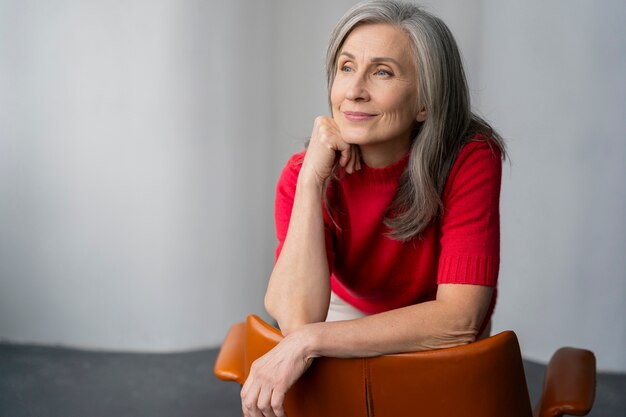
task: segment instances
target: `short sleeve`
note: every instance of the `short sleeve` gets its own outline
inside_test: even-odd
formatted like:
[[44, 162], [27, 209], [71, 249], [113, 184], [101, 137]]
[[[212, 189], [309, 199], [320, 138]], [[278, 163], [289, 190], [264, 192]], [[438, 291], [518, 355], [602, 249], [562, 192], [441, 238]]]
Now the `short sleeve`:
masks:
[[[276, 236], [278, 240], [275, 255], [275, 261], [279, 257], [287, 235], [293, 207], [298, 177], [304, 157], [304, 152], [293, 155], [282, 170], [277, 184], [275, 202], [275, 220]], [[334, 256], [333, 243], [332, 222], [324, 209], [325, 237], [325, 241], [329, 270], [332, 271], [332, 267]]]
[[493, 287], [497, 285], [500, 257], [500, 235], [499, 202], [501, 184], [502, 164], [501, 151], [493, 141], [483, 140], [469, 142], [461, 150], [450, 172], [443, 194], [443, 211], [440, 221], [440, 239], [441, 251], [439, 261], [438, 284], [452, 283], [485, 285]]

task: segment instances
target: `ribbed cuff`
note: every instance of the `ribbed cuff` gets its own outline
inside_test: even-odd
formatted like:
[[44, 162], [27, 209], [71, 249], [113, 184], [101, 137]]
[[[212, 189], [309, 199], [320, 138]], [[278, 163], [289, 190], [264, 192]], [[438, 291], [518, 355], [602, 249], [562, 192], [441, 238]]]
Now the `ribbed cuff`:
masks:
[[438, 279], [438, 284], [468, 284], [481, 285], [495, 287], [497, 284], [499, 268], [499, 257], [479, 256], [446, 256], [442, 255], [439, 260]]

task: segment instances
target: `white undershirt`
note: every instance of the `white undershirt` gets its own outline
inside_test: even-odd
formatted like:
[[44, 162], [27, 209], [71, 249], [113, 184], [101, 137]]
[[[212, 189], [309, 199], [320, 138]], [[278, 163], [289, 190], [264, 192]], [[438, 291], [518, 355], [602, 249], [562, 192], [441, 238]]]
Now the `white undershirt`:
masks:
[[331, 291], [329, 307], [327, 316], [326, 321], [329, 322], [333, 321], [350, 320], [360, 318], [366, 316], [367, 314], [362, 312], [346, 302], [333, 292]]

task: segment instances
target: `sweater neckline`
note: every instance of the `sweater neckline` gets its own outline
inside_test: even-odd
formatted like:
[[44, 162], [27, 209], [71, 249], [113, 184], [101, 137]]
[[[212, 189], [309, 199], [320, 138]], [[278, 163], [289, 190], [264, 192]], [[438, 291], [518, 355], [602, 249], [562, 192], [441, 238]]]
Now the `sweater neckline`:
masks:
[[374, 180], [395, 180], [399, 178], [407, 167], [409, 160], [409, 152], [406, 152], [402, 158], [391, 164], [381, 168], [373, 168], [367, 165], [362, 160], [360, 173], [366, 178]]
[[390, 187], [397, 187], [399, 178], [405, 170], [408, 164], [409, 156], [410, 152], [407, 152], [401, 159], [387, 166], [380, 168], [375, 168], [367, 166], [362, 160], [361, 163], [361, 169], [350, 175], [347, 176], [357, 178], [362, 181], [376, 186], [385, 188]]

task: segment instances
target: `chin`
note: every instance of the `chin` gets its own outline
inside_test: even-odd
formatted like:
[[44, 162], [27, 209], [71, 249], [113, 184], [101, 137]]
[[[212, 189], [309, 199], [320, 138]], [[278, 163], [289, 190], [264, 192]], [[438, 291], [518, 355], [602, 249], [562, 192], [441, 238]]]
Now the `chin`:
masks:
[[353, 131], [348, 130], [348, 131], [342, 133], [342, 137], [345, 142], [354, 145], [363, 145], [371, 142], [370, 136], [363, 132]]
[[367, 145], [371, 143], [367, 138], [359, 137], [344, 137], [344, 141], [349, 144], [352, 145]]

